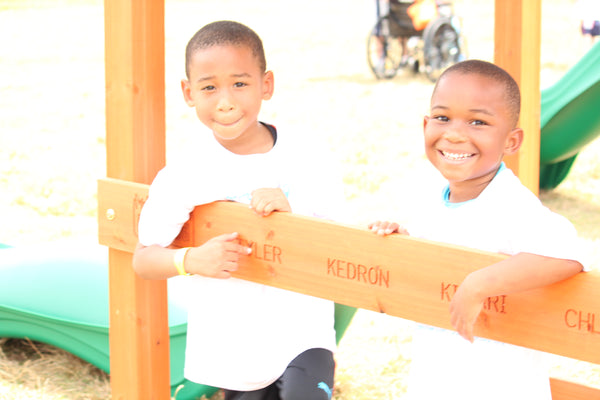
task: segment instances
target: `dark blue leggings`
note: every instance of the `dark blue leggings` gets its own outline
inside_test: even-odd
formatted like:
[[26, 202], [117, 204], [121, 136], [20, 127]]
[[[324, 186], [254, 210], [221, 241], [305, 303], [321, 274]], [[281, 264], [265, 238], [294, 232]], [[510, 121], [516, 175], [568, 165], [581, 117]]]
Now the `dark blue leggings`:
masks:
[[332, 395], [335, 364], [332, 352], [321, 348], [314, 348], [306, 351], [297, 356], [288, 366], [282, 376], [276, 381], [265, 388], [254, 391], [243, 392], [228, 390], [224, 390], [224, 400], [330, 400]]

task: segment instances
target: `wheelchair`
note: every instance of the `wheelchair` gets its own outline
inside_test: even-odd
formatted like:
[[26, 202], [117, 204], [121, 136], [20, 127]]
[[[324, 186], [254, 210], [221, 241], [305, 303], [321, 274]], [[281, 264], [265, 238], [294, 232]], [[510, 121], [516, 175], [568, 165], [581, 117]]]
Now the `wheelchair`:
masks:
[[[390, 0], [389, 12], [378, 19], [367, 40], [367, 54], [369, 67], [377, 79], [392, 79], [401, 68], [410, 68], [415, 73], [424, 72], [430, 81], [436, 82], [443, 70], [452, 65], [467, 58], [465, 41], [461, 34], [461, 26], [460, 19], [454, 14], [452, 3], [436, 2], [437, 8], [437, 16], [428, 22], [425, 28], [421, 30], [416, 30], [407, 10], [414, 3], [404, 3], [397, 0]], [[405, 49], [403, 55], [403, 45]]]

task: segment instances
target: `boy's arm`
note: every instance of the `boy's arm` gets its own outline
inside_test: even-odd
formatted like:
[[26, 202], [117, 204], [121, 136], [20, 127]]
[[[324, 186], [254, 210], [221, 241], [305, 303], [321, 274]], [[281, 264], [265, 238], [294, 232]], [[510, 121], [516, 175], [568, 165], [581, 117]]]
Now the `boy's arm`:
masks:
[[489, 297], [520, 292], [545, 286], [564, 280], [582, 271], [583, 267], [578, 261], [554, 258], [528, 253], [519, 253], [502, 261], [485, 268], [475, 271], [468, 275], [459, 287], [450, 304], [451, 323], [461, 336], [472, 342], [473, 338], [473, 327], [482, 309], [484, 300]]
[[[185, 255], [183, 262], [185, 272], [208, 277], [224, 279], [229, 278], [232, 272], [237, 270], [240, 258], [249, 255], [252, 249], [238, 244], [238, 233], [229, 233], [212, 238], [200, 246], [190, 248]], [[157, 245], [145, 246], [138, 243], [133, 256], [133, 268], [138, 275], [145, 279], [165, 279], [178, 275], [174, 262], [176, 253], [179, 249], [162, 247]]]
[[[239, 244], [237, 232], [218, 236], [197, 247], [190, 248], [185, 255], [183, 262], [185, 273], [223, 279], [229, 278], [232, 272], [237, 271], [240, 258], [249, 255], [252, 249]], [[156, 245], [146, 246], [138, 243], [133, 256], [133, 268], [138, 275], [145, 279], [166, 279], [178, 275], [174, 262], [176, 253], [178, 249]], [[280, 189], [274, 188], [256, 189], [252, 194], [252, 198], [250, 206], [256, 213], [265, 217], [274, 211], [292, 211], [284, 193]]]

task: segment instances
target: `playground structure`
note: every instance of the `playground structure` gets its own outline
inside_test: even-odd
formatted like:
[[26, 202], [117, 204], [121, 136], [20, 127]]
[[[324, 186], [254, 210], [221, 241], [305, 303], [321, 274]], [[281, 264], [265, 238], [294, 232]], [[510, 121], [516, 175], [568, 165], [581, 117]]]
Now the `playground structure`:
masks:
[[[110, 360], [110, 362], [115, 364], [112, 369], [113, 381], [113, 385], [121, 385], [121, 387], [116, 387], [113, 391], [115, 398], [151, 398], [150, 396], [144, 397], [142, 392], [144, 383], [135, 384], [133, 389], [123, 387], [131, 384], [125, 381], [127, 375], [130, 375], [134, 377], [134, 382], [140, 382], [148, 379], [148, 382], [155, 382], [150, 378], [147, 377], [155, 372], [163, 379], [159, 379], [164, 386], [164, 380], [163, 376], [166, 372], [164, 370], [157, 372], [148, 371], [152, 368], [147, 365], [142, 368], [142, 364], [147, 360], [143, 357], [155, 358], [154, 359], [161, 357], [153, 354], [152, 349], [158, 349], [160, 352], [165, 347], [161, 345], [166, 342], [164, 340], [158, 344], [150, 339], [155, 337], [153, 333], [149, 333], [146, 329], [150, 327], [159, 331], [161, 330], [160, 323], [152, 323], [153, 317], [145, 314], [145, 312], [142, 308], [142, 304], [146, 304], [150, 302], [150, 298], [157, 293], [160, 295], [162, 288], [160, 283], [155, 285], [147, 282], [139, 282], [135, 278], [126, 280], [126, 283], [118, 283], [123, 285], [132, 284], [135, 286], [136, 296], [135, 303], [133, 306], [128, 305], [123, 308], [121, 306], [117, 306], [117, 310], [121, 310], [124, 309], [133, 313], [136, 317], [136, 322], [142, 322], [142, 329], [139, 329], [139, 338], [135, 338], [131, 331], [139, 328], [132, 328], [130, 322], [125, 321], [125, 324], [130, 324], [129, 328], [124, 329], [112, 321], [112, 331], [113, 341], [123, 339], [123, 337], [138, 346], [136, 348], [124, 350], [122, 348], [120, 354], [121, 361]], [[138, 13], [120, 13], [116, 12], [112, 13], [107, 13], [107, 19], [119, 17], [119, 21], [122, 23], [128, 23], [128, 21], [137, 21], [138, 25], [133, 29], [134, 35], [142, 35], [141, 31], [143, 27], [142, 18], [150, 18], [153, 24], [160, 20], [160, 12], [155, 8], [150, 7], [150, 10], [141, 10], [144, 12]], [[150, 122], [143, 122], [143, 116], [146, 112], [152, 114], [152, 108], [160, 109], [160, 104], [156, 104], [156, 102], [160, 103], [160, 99], [156, 101], [156, 97], [150, 96], [154, 98], [148, 102], [150, 103], [145, 103], [146, 109], [141, 111], [139, 109], [135, 111], [139, 113], [140, 121], [132, 124], [132, 130], [149, 131], [154, 132], [155, 129], [160, 131], [160, 123], [159, 123], [157, 128], [156, 122], [160, 122], [160, 118], [159, 116]], [[111, 250], [110, 260], [113, 264], [120, 260], [122, 271], [113, 272], [111, 279], [114, 282], [116, 275], [120, 273], [126, 274], [128, 253], [130, 252], [130, 248], [122, 249], [117, 243], [116, 247], [112, 241], [110, 247], [117, 250]], [[125, 138], [117, 138], [115, 134], [112, 137], [112, 143], [109, 143], [110, 148], [118, 144], [127, 147], [122, 152], [124, 157], [131, 157], [126, 154], [140, 142], [138, 142], [133, 140], [127, 141], [133, 138], [127, 134]], [[142, 88], [142, 93], [133, 97], [141, 96], [144, 98], [150, 94], [155, 89], [159, 86], [156, 82], [152, 83], [152, 79], [147, 79], [147, 82], [139, 82], [134, 79], [137, 89]], [[118, 166], [109, 164], [109, 176], [123, 174], [125, 175], [130, 172], [129, 169], [131, 166], [130, 161], [124, 163], [126, 172], [122, 172]], [[120, 226], [108, 228], [111, 230], [111, 237], [115, 237], [119, 239], [114, 242], [121, 242], [125, 236], [119, 230], [124, 227], [129, 229], [131, 226], [127, 224], [119, 225]], [[127, 371], [122, 365], [124, 364], [119, 365], [120, 361], [122, 364], [124, 356], [130, 356], [129, 363], [133, 362], [136, 363], [137, 368], [133, 368], [133, 371]], [[143, 175], [152, 175], [152, 168], [146, 167], [148, 169], [141, 172], [135, 168], [131, 168], [136, 170], [135, 177], [124, 177], [130, 180], [138, 180]], [[125, 196], [115, 200], [119, 195], [117, 193], [113, 193], [110, 201], [114, 201], [118, 204], [123, 203], [132, 204], [131, 197]], [[116, 216], [115, 220], [117, 224], [122, 223], [121, 218], [124, 212], [126, 215], [128, 211], [124, 211], [116, 206], [110, 209], [116, 210]], [[127, 101], [123, 101], [117, 105], [120, 107], [125, 105], [125, 110], [121, 110], [121, 112], [126, 113], [136, 109], [140, 105], [137, 104], [128, 108], [127, 105], [128, 105]], [[106, 208], [100, 207], [100, 217], [103, 222], [110, 220], [109, 215]], [[143, 145], [152, 147], [152, 144], [160, 142], [160, 138], [156, 139], [155, 136], [161, 136], [159, 135], [150, 135], [152, 139], [145, 142], [143, 140]], [[110, 87], [111, 91], [119, 92], [116, 94], [126, 95], [129, 89], [124, 89], [121, 87]], [[172, 328], [168, 335], [171, 337], [171, 357], [176, 348], [173, 343]], [[145, 72], [141, 74], [141, 76], [149, 72], [143, 69], [144, 62], [133, 60], [140, 63], [135, 65]], [[153, 54], [143, 54], [142, 57], [155, 56], [154, 50], [146, 49], [145, 51]], [[597, 305], [593, 305], [592, 303], [586, 303], [589, 310], [596, 310], [598, 309]], [[114, 147], [113, 149], [113, 153], [109, 155], [109, 160], [112, 156], [112, 159], [119, 158], [114, 156]], [[115, 314], [114, 309], [111, 313], [111, 318], [118, 318]], [[112, 294], [111, 297], [120, 295], [115, 294], [116, 290], [111, 289]], [[121, 5], [117, 6], [112, 3], [112, 11], [115, 11], [115, 7], [121, 7]], [[592, 353], [593, 347], [583, 348]], [[63, 259], [59, 262], [68, 264], [68, 260]], [[590, 331], [590, 325], [583, 324]], [[169, 308], [169, 318], [173, 317]], [[592, 323], [591, 332], [594, 333], [594, 327]], [[154, 33], [144, 31], [144, 34], [152, 34]], [[160, 71], [153, 71], [152, 73], [160, 74]], [[102, 264], [108, 261], [102, 258]], [[107, 7], [111, 7], [110, 2], [107, 2]], [[170, 382], [174, 381], [175, 377], [172, 376]], [[145, 157], [144, 154], [138, 154], [138, 156]], [[132, 121], [132, 118], [126, 119], [126, 121]], [[126, 131], [131, 127], [127, 127], [123, 129]], [[584, 334], [583, 338], [587, 338], [591, 335], [585, 336]], [[574, 322], [570, 320], [569, 324], [573, 324]], [[131, 396], [132, 391], [137, 391]], [[181, 393], [177, 398], [182, 398]], [[160, 163], [160, 157], [158, 157], [158, 163]], [[157, 25], [152, 25], [154, 29]], [[163, 306], [162, 311], [166, 311]], [[168, 326], [172, 326], [170, 321]], [[580, 342], [579, 347], [583, 346]], [[141, 193], [143, 199], [143, 190]], [[134, 359], [134, 357], [139, 357], [138, 359]], [[164, 339], [163, 335], [160, 340]], [[149, 285], [151, 289], [147, 289]], [[125, 313], [117, 313], [120, 315]], [[123, 323], [123, 321], [115, 321], [119, 322]], [[147, 153], [150, 154], [150, 149]], [[165, 324], [162, 324], [164, 329]], [[149, 125], [144, 125], [146, 123]], [[160, 143], [158, 145], [160, 148]], [[164, 157], [162, 161], [164, 162]]]
[[[105, 0], [105, 39], [107, 103], [107, 177], [120, 180], [149, 184], [165, 162], [164, 33], [164, 4], [163, 0], [122, 2], [118, 0]], [[167, 399], [169, 395], [169, 373], [165, 366], [169, 358], [166, 282], [142, 281], [131, 269], [132, 254], [121, 247], [111, 247], [109, 251], [111, 351], [111, 383], [114, 398], [139, 399], [155, 398]], [[507, 159], [508, 165], [534, 193], [538, 193], [540, 130], [539, 112], [540, 97], [539, 78], [540, 62], [541, 0], [495, 0], [495, 50], [494, 61], [514, 76], [522, 89], [522, 110], [521, 127], [529, 133], [519, 153]], [[132, 226], [113, 224], [108, 234], [118, 242]], [[118, 189], [110, 195], [113, 204], [117, 205], [131, 203], [131, 198]], [[106, 213], [111, 209], [99, 209], [99, 219], [119, 220], [121, 214]], [[566, 383], [559, 390], [566, 388], [566, 394], [575, 394], [580, 389]], [[589, 391], [580, 396], [581, 400], [592, 398]], [[99, 199], [106, 194], [99, 192]], [[100, 237], [108, 233], [100, 231]]]

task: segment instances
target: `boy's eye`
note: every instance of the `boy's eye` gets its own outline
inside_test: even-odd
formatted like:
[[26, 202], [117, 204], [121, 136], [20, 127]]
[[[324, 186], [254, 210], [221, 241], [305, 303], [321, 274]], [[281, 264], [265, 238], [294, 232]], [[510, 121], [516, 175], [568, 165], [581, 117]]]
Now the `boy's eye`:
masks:
[[484, 121], [480, 120], [474, 120], [470, 122], [470, 125], [474, 125], [478, 126], [487, 125]]
[[236, 82], [234, 85], [234, 87], [239, 88], [239, 87], [243, 87], [247, 86], [247, 84], [243, 82]]
[[441, 115], [437, 115], [439, 116], [434, 116], [433, 119], [443, 122], [445, 122], [449, 121], [449, 118], [445, 116]]
[[213, 85], [208, 85], [204, 87], [200, 90], [205, 91], [212, 91], [216, 89]]

